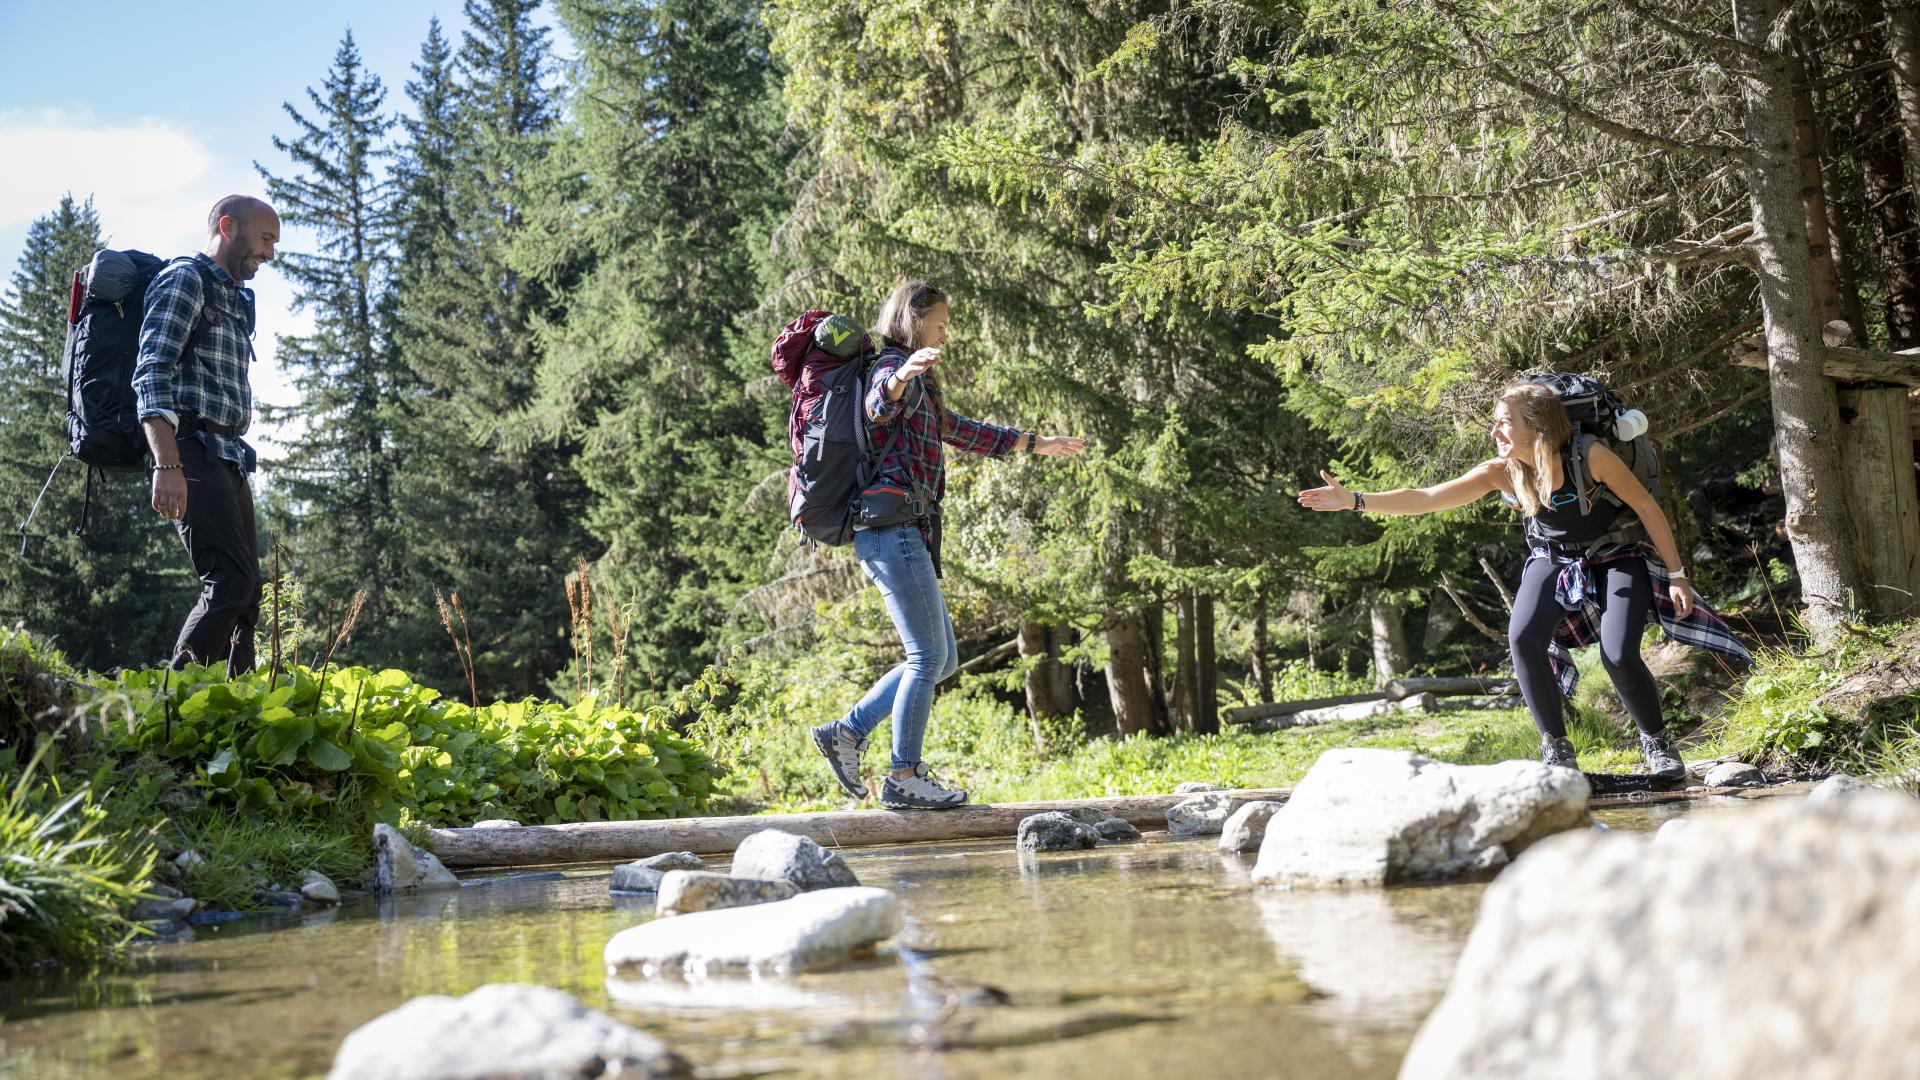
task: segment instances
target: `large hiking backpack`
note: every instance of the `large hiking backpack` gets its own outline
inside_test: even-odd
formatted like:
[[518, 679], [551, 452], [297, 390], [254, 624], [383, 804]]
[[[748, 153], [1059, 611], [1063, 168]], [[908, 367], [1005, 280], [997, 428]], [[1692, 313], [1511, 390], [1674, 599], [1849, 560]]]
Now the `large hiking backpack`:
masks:
[[[86, 493], [76, 534], [85, 532], [95, 481], [99, 473], [137, 471], [144, 467], [148, 449], [132, 384], [147, 289], [159, 272], [176, 261], [193, 263], [201, 276], [205, 295], [212, 295], [212, 276], [190, 256], [169, 261], [141, 251], [102, 249], [85, 268], [74, 271], [69, 299], [68, 328], [61, 366], [67, 405], [66, 425], [71, 455], [87, 469]], [[214, 306], [207, 303], [183, 345], [180, 364], [190, 363], [203, 333], [216, 316]], [[27, 531], [64, 458], [56, 462], [20, 529], [24, 555]]]
[[805, 312], [782, 329], [771, 349], [774, 372], [794, 391], [788, 432], [794, 460], [789, 479], [788, 520], [817, 543], [839, 546], [852, 543], [860, 500], [878, 465], [898, 437], [898, 426], [887, 444], [877, 451], [869, 442], [864, 406], [868, 373], [876, 356], [869, 337], [853, 319], [818, 310]]
[[[1627, 464], [1637, 479], [1658, 499], [1661, 469], [1658, 451], [1649, 435], [1645, 413], [1629, 408], [1623, 398], [1590, 376], [1573, 373], [1548, 373], [1523, 380], [1544, 385], [1558, 394], [1573, 426], [1571, 462], [1575, 491], [1584, 493], [1578, 507], [1583, 516], [1591, 511], [1593, 501], [1583, 496], [1595, 487], [1587, 473], [1587, 451], [1596, 440], [1609, 448]], [[1617, 527], [1604, 540], [1641, 527], [1637, 517], [1617, 494], [1602, 486], [1599, 497], [1620, 508]]]

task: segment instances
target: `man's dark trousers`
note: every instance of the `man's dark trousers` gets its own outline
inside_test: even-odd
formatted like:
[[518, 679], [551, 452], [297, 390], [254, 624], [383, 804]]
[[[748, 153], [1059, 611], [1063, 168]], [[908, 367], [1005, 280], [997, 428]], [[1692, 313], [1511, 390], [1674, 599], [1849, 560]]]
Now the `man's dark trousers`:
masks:
[[226, 661], [235, 673], [252, 669], [255, 661], [254, 636], [261, 596], [254, 504], [246, 476], [239, 467], [212, 454], [202, 440], [191, 436], [178, 439], [179, 457], [188, 492], [186, 515], [176, 526], [202, 587], [199, 598], [187, 617], [176, 643], [173, 664], [176, 668], [190, 662], [211, 664]]

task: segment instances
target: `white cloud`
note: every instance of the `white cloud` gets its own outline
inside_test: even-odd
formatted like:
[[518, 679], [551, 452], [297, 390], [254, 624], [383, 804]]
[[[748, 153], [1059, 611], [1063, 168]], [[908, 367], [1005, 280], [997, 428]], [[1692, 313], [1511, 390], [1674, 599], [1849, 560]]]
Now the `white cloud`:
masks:
[[[50, 212], [68, 192], [83, 200], [91, 195], [109, 245], [166, 255], [186, 253], [204, 246], [207, 209], [224, 194], [260, 192], [264, 185], [248, 160], [219, 153], [205, 137], [164, 119], [145, 118], [108, 123], [64, 110], [0, 110], [0, 238], [23, 238], [30, 222]], [[291, 404], [297, 397], [275, 355], [278, 335], [309, 332], [312, 318], [291, 311], [292, 286], [269, 267], [254, 282], [258, 311], [255, 398], [276, 404]], [[310, 251], [312, 238], [302, 230], [288, 229], [282, 246]], [[267, 431], [255, 428], [270, 441], [285, 441], [293, 431]]]

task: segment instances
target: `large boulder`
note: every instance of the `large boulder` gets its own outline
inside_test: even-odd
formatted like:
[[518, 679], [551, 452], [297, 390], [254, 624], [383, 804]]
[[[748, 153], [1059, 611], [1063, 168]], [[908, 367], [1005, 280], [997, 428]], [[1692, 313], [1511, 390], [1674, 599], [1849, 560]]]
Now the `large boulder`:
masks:
[[770, 829], [751, 834], [737, 846], [730, 871], [733, 876], [754, 879], [783, 879], [793, 882], [801, 891], [858, 886], [857, 878], [839, 853], [827, 851], [812, 838]]
[[591, 1009], [561, 991], [539, 986], [489, 984], [458, 998], [441, 995], [420, 996], [351, 1032], [341, 1044], [328, 1080], [610, 1080], [686, 1078], [693, 1075], [690, 1066], [656, 1039]]
[[898, 933], [904, 924], [900, 902], [890, 893], [874, 887], [820, 889], [774, 903], [694, 913], [643, 923], [620, 932], [606, 945], [603, 956], [610, 970], [635, 969], [646, 975], [674, 972], [698, 974], [713, 970], [743, 970], [756, 975], [786, 975], [826, 968], [865, 951]]
[[1911, 930], [1920, 920], [1920, 804], [1901, 795], [1860, 793], [1822, 804], [1765, 806], [1699, 818], [1656, 844], [1632, 833], [1577, 832], [1542, 844], [1493, 882], [1445, 997], [1423, 1026], [1402, 1068], [1402, 1080], [1463, 1076], [1482, 1078], [1660, 1076], [1739, 1080], [1765, 1076], [1871, 1079], [1920, 1076], [1920, 939]]
[[434, 855], [414, 845], [392, 826], [382, 823], [374, 827], [374, 851], [376, 863], [375, 890], [383, 894], [409, 893], [460, 888], [460, 882]]
[[1221, 791], [1194, 795], [1169, 808], [1166, 813], [1169, 831], [1174, 835], [1184, 837], [1219, 834], [1227, 820], [1234, 813], [1235, 801], [1230, 794]]
[[1262, 800], [1244, 804], [1234, 811], [1222, 826], [1220, 848], [1225, 852], [1240, 853], [1258, 851], [1263, 841], [1267, 827], [1273, 815], [1281, 810], [1283, 803]]
[[665, 873], [658, 887], [656, 914], [662, 917], [775, 902], [799, 895], [800, 890], [792, 882], [782, 879], [767, 880], [743, 878], [696, 870], [673, 870]]
[[1078, 820], [1064, 812], [1042, 812], [1020, 819], [1017, 829], [1016, 848], [1022, 852], [1043, 852], [1092, 849], [1098, 844], [1101, 834], [1095, 826]]
[[668, 852], [624, 864], [619, 864], [614, 867], [610, 883], [610, 891], [625, 893], [656, 893], [665, 875], [673, 871], [706, 869], [705, 862], [691, 852]]
[[1270, 818], [1253, 874], [1256, 882], [1285, 886], [1376, 886], [1399, 880], [1445, 877], [1501, 867], [1532, 842], [1558, 831], [1589, 826], [1587, 782], [1579, 772], [1523, 760], [1478, 766], [1450, 766], [1406, 751], [1346, 748], [1326, 751], [1297, 786], [1284, 807]]

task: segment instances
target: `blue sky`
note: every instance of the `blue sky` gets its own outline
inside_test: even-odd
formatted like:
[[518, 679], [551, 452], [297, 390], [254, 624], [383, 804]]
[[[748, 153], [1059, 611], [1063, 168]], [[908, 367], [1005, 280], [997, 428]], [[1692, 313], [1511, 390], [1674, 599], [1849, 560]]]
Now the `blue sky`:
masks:
[[[221, 194], [264, 193], [255, 160], [280, 173], [287, 163], [272, 147], [271, 136], [292, 133], [281, 104], [290, 100], [307, 111], [306, 88], [321, 83], [346, 28], [351, 27], [369, 70], [386, 83], [390, 112], [408, 106], [403, 90], [433, 15], [456, 46], [465, 24], [459, 0], [340, 0], [324, 4], [182, 0], [173, 4], [119, 0], [0, 0], [0, 235], [1, 283], [13, 272], [30, 222], [54, 209], [62, 193], [93, 197], [110, 244], [168, 255], [201, 248], [207, 209]], [[294, 393], [276, 362], [275, 334], [302, 332], [310, 320], [291, 309], [292, 289], [269, 265], [254, 281], [260, 313], [256, 394], [264, 401], [289, 405]], [[290, 227], [283, 247], [311, 247], [311, 236]], [[554, 45], [563, 55], [569, 48], [556, 30]]]

